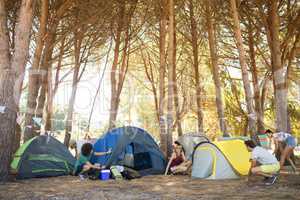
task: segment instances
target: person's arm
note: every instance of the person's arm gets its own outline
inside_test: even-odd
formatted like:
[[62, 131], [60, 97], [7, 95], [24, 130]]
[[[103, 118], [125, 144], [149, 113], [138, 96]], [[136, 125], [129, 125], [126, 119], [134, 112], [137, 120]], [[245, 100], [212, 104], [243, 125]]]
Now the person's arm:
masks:
[[170, 159], [169, 160], [169, 161], [166, 168], [164, 176], [165, 174], [166, 176], [169, 170], [170, 166], [170, 165], [174, 158], [174, 153], [173, 153]]
[[277, 139], [273, 138], [274, 144], [275, 149], [274, 150], [273, 154], [276, 155], [276, 154], [279, 149], [279, 143]]
[[186, 158], [184, 152], [181, 153], [183, 160], [184, 161], [186, 161]]
[[93, 164], [88, 161], [85, 163], [85, 164], [89, 166], [90, 168], [97, 169], [101, 169], [100, 166], [93, 165]]
[[257, 166], [257, 161], [253, 159], [251, 159], [251, 165], [249, 171], [248, 175], [249, 173], [249, 176], [253, 173], [251, 172], [252, 168], [253, 168]]
[[94, 152], [94, 155], [97, 156], [101, 156], [109, 154], [113, 153], [112, 152], [110, 148], [107, 152]]

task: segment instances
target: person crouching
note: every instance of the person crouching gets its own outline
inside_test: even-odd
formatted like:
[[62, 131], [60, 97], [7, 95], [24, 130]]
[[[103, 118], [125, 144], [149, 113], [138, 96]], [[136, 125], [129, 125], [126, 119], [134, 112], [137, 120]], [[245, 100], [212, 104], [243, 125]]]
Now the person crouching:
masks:
[[90, 161], [92, 155], [99, 156], [101, 156], [112, 153], [111, 152], [111, 148], [109, 151], [105, 152], [93, 152], [93, 145], [89, 143], [84, 143], [81, 148], [81, 152], [75, 164], [74, 173], [75, 177], [79, 175], [81, 179], [85, 179], [90, 171], [97, 170], [99, 170], [105, 167], [106, 166], [102, 166], [102, 167], [98, 164], [92, 164]]
[[248, 149], [251, 153], [250, 159], [251, 163], [251, 167], [249, 171], [249, 175], [257, 175], [265, 177], [266, 183], [264, 184], [269, 185], [270, 185], [274, 184], [277, 178], [277, 175], [280, 169], [280, 164], [274, 155], [273, 155], [265, 149], [259, 146], [256, 146], [253, 141], [249, 140], [244, 142], [246, 143], [245, 144]]

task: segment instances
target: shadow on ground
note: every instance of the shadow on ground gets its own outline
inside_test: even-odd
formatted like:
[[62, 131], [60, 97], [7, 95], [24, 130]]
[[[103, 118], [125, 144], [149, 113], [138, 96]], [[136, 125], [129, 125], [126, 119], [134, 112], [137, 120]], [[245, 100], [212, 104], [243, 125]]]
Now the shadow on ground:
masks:
[[82, 181], [77, 177], [63, 177], [43, 179], [35, 179], [11, 182], [0, 185], [0, 199], [11, 200], [138, 200], [155, 200], [180, 199], [184, 200], [215, 199], [257, 199], [261, 200], [280, 199], [300, 199], [300, 175], [282, 175], [274, 186], [266, 186], [262, 184], [262, 179], [258, 178], [253, 178], [248, 181], [244, 179], [236, 180], [213, 181], [194, 179], [184, 176], [151, 176], [129, 181], [117, 181], [113, 180], [105, 181], [96, 181], [86, 180]]

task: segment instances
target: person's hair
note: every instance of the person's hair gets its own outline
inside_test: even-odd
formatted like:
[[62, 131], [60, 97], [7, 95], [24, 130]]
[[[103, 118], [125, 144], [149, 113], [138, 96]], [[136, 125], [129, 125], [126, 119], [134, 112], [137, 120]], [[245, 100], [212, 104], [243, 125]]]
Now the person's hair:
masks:
[[177, 141], [175, 141], [174, 144], [178, 145], [179, 146], [183, 146]]
[[88, 143], [86, 143], [82, 145], [81, 150], [81, 154], [85, 156], [89, 156], [91, 153], [93, 149], [93, 148], [92, 144]]
[[256, 147], [255, 143], [251, 140], [248, 140], [244, 142], [247, 147], [254, 148]]
[[274, 134], [272, 133], [274, 132], [269, 129], [268, 129], [264, 132], [267, 134]]

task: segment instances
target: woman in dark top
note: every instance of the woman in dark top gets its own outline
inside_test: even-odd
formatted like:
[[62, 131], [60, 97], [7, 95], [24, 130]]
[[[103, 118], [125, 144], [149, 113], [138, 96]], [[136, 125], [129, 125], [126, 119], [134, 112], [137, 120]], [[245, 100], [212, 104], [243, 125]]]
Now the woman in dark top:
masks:
[[167, 166], [165, 171], [165, 175], [167, 175], [169, 171], [170, 172], [172, 173], [173, 168], [179, 165], [185, 161], [186, 160], [185, 157], [183, 149], [180, 143], [176, 141], [173, 146], [173, 152], [170, 158]]

